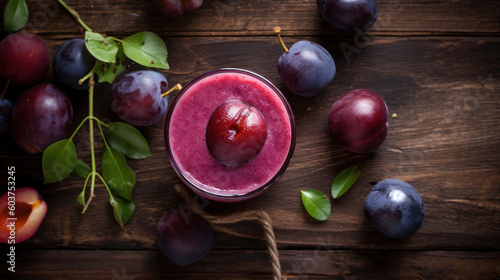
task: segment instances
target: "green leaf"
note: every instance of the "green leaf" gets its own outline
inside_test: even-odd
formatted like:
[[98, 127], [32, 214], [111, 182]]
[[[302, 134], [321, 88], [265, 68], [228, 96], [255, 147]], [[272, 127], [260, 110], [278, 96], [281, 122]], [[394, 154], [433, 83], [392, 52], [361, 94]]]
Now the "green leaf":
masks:
[[132, 60], [144, 66], [165, 69], [170, 69], [167, 60], [167, 49], [163, 40], [157, 35], [151, 32], [144, 31], [135, 34], [122, 40], [123, 47], [125, 55]]
[[65, 139], [54, 143], [45, 149], [42, 160], [42, 167], [44, 175], [44, 183], [50, 183], [54, 182], [59, 181], [67, 177], [73, 170], [75, 166], [76, 162], [76, 150], [73, 141], [69, 139]]
[[350, 189], [350, 188], [355, 182], [359, 176], [360, 172], [357, 166], [352, 166], [350, 167], [345, 169], [340, 172], [335, 178], [332, 183], [331, 190], [331, 194], [334, 199], [338, 198], [341, 196]]
[[128, 200], [132, 202], [132, 191], [136, 180], [134, 172], [131, 168], [127, 165], [126, 160], [122, 153], [112, 148], [106, 148], [103, 154], [102, 159], [102, 174], [104, 178], [108, 184], [110, 188], [112, 193]]
[[124, 228], [124, 224], [125, 224], [129, 221], [133, 214], [135, 209], [135, 204], [131, 201], [122, 198], [117, 196], [110, 195], [110, 203], [113, 209], [115, 219], [119, 224], [121, 228]]
[[103, 62], [108, 63], [115, 63], [118, 50], [118, 46], [115, 41], [112, 40], [111, 37], [104, 37], [100, 34], [95, 32], [87, 31], [85, 33], [85, 43], [88, 50], [95, 58]]
[[121, 122], [115, 122], [108, 125], [110, 132], [107, 136], [108, 143], [115, 149], [121, 152], [126, 156], [133, 159], [142, 159], [152, 156], [147, 142], [145, 138], [138, 129], [128, 124]]
[[112, 148], [107, 147], [102, 156], [102, 174], [110, 189], [110, 203], [113, 208], [115, 218], [122, 228], [130, 219], [135, 209], [135, 205], [132, 200], [132, 193], [135, 182], [135, 175], [132, 169], [127, 165], [126, 160], [122, 153]]
[[101, 83], [105, 82], [112, 83], [117, 76], [127, 68], [125, 62], [127, 58], [124, 53], [122, 48], [118, 46], [118, 51], [116, 55], [116, 63], [106, 63], [99, 60], [97, 62], [97, 70], [96, 74], [98, 75], [98, 81]]
[[10, 0], [7, 4], [5, 8], [4, 15], [4, 32], [14, 32], [22, 29], [27, 22], [29, 14], [28, 7], [25, 0]]
[[72, 174], [82, 178], [85, 179], [87, 178], [91, 171], [91, 169], [86, 163], [81, 160], [77, 158], [75, 166], [72, 172]]
[[301, 191], [301, 195], [303, 204], [307, 212], [315, 219], [323, 221], [327, 220], [330, 215], [331, 211], [331, 205], [329, 200], [324, 194], [317, 190], [309, 190], [305, 191]]

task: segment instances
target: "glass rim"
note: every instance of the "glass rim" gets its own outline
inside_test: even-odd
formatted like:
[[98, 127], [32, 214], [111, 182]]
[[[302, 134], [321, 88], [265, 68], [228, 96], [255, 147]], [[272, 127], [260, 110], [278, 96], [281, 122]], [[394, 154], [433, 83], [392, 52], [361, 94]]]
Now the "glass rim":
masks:
[[[165, 148], [172, 167], [183, 183], [196, 193], [211, 200], [225, 202], [234, 202], [246, 200], [257, 196], [264, 192], [281, 177], [288, 167], [294, 152], [296, 143], [296, 134], [295, 119], [290, 105], [285, 97], [277, 87], [266, 78], [254, 72], [248, 70], [237, 68], [220, 68], [205, 72], [195, 77], [185, 85], [170, 104], [165, 120], [164, 135]], [[171, 118], [178, 102], [186, 91], [199, 81], [207, 77], [220, 73], [225, 73], [230, 72], [243, 74], [258, 79], [265, 84], [278, 96], [285, 108], [288, 116], [289, 124], [291, 129], [290, 146], [284, 162], [276, 174], [263, 184], [257, 188], [251, 191], [239, 194], [221, 194], [208, 191], [198, 186], [187, 177], [178, 165], [173, 154], [169, 139], [169, 130]]]

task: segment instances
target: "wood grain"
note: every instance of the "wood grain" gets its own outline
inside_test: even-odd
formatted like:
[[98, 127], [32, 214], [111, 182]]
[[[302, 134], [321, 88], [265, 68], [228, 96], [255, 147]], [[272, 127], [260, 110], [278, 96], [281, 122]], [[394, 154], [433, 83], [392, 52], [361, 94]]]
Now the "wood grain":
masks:
[[[332, 36], [345, 35], [334, 30], [321, 17], [315, 0], [206, 0], [200, 10], [190, 16], [179, 18], [169, 18], [162, 15], [152, 1], [100, 1], [96, 0], [84, 1], [69, 0], [65, 2], [77, 10], [85, 22], [96, 31], [112, 35], [125, 36], [140, 31], [148, 30], [164, 36], [208, 36], [221, 35], [225, 36], [272, 35], [272, 27], [280, 25], [286, 34]], [[390, 0], [380, 0], [379, 5], [379, 18], [369, 34], [402, 35], [414, 34], [418, 35], [471, 34], [498, 35], [500, 31], [500, 3], [495, 0], [472, 1], [464, 0], [416, 1]], [[74, 35], [80, 31], [70, 15], [59, 6], [55, 0], [28, 0], [28, 5], [33, 11], [26, 29], [31, 32], [54, 34], [60, 36]]]
[[[272, 218], [284, 275], [289, 279], [493, 279], [499, 278], [500, 240], [500, 148], [500, 2], [493, 0], [407, 1], [395, 0], [379, 1], [380, 19], [367, 34], [348, 35], [334, 31], [321, 19], [314, 0], [245, 1], [207, 0], [202, 9], [189, 17], [172, 19], [166, 18], [148, 1], [67, 1], [95, 31], [123, 37], [146, 29], [160, 34], [167, 44], [171, 70], [163, 71], [171, 85], [178, 83], [185, 84], [198, 75], [210, 70], [226, 67], [244, 68], [262, 74], [282, 90], [292, 107], [296, 121], [297, 144], [292, 162], [282, 178], [264, 194], [252, 200], [238, 203], [209, 202], [206, 211], [220, 216], [257, 209], [266, 211]], [[136, 212], [123, 231], [116, 225], [104, 186], [98, 185], [95, 198], [86, 214], [82, 215], [75, 200], [83, 185], [83, 180], [72, 176], [61, 182], [44, 185], [41, 167], [41, 155], [26, 154], [17, 148], [7, 132], [0, 136], [0, 186], [6, 186], [6, 166], [16, 166], [17, 186], [37, 187], [47, 201], [49, 210], [42, 226], [33, 238], [16, 246], [19, 271], [13, 279], [124, 279], [122, 272], [137, 279], [270, 279], [271, 267], [261, 229], [255, 221], [215, 227], [213, 250], [201, 263], [186, 268], [176, 267], [162, 256], [156, 243], [156, 225], [161, 216], [183, 202], [173, 187], [181, 182], [170, 166], [164, 147], [164, 122], [149, 127], [139, 128], [150, 144], [152, 155], [148, 160], [128, 161], [138, 177], [134, 192]], [[344, 151], [334, 143], [328, 128], [327, 117], [332, 104], [342, 94], [355, 88], [367, 88], [380, 94], [387, 103], [390, 113], [388, 138], [374, 153], [360, 155]], [[401, 240], [386, 238], [370, 227], [363, 214], [363, 200], [376, 182], [387, 178], [395, 178], [409, 182], [419, 190], [425, 205], [425, 219], [422, 228], [412, 236]], [[299, 98], [285, 88], [278, 75], [276, 63], [283, 50], [270, 30], [276, 25], [282, 26], [286, 45], [304, 39], [314, 41], [324, 46], [333, 55], [337, 68], [335, 80], [315, 98]], [[52, 0], [41, 1], [27, 0], [32, 15], [26, 31], [37, 33], [47, 42], [53, 56], [60, 45], [68, 39], [82, 36], [73, 19]], [[332, 201], [332, 215], [327, 222], [317, 222], [308, 216], [301, 203], [299, 190], [314, 188], [328, 194], [334, 175], [354, 163], [359, 166], [362, 174], [351, 190], [338, 200]], [[109, 84], [102, 84], [96, 89], [95, 114], [105, 121], [118, 120], [109, 108]], [[74, 127], [86, 116], [88, 101], [85, 94], [68, 90], [75, 108]], [[79, 157], [89, 162], [88, 126], [84, 126], [75, 139]], [[5, 265], [7, 245], [0, 243], [0, 275], [11, 278]], [[25, 88], [10, 85], [6, 98], [14, 101]], [[98, 161], [103, 150], [102, 139], [96, 138]], [[53, 74], [49, 71], [44, 81], [53, 81]]]
[[[500, 223], [499, 191], [496, 187], [499, 180], [497, 143], [500, 133], [500, 101], [497, 97], [500, 54], [494, 51], [500, 47], [500, 40], [485, 38], [479, 43], [460, 38], [448, 38], [432, 41], [408, 38], [388, 39], [375, 37], [351, 63], [344, 62], [336, 49], [339, 39], [321, 40], [334, 54], [339, 71], [333, 83], [317, 97], [308, 99], [292, 96], [279, 80], [274, 64], [281, 51], [272, 38], [264, 37], [247, 39], [219, 38], [179, 38], [167, 41], [171, 51], [173, 71], [165, 71], [171, 83], [184, 83], [204, 71], [221, 67], [241, 67], [261, 73], [281, 88], [290, 101], [296, 118], [297, 146], [291, 165], [282, 178], [265, 194], [253, 200], [233, 205], [210, 203], [210, 209], [222, 214], [251, 209], [262, 209], [269, 212], [274, 222], [278, 242], [283, 246], [307, 246], [319, 244], [327, 237], [329, 245], [338, 248], [375, 249], [379, 248], [440, 249], [499, 249], [500, 239], [496, 236]], [[101, 186], [88, 213], [81, 215], [74, 202], [84, 182], [72, 177], [60, 183], [44, 185], [40, 169], [41, 155], [23, 155], [7, 137], [3, 139], [0, 165], [17, 165], [20, 182], [39, 188], [51, 207], [40, 233], [27, 244], [44, 247], [92, 247], [97, 248], [150, 249], [156, 247], [154, 233], [157, 220], [169, 209], [174, 208], [181, 202], [173, 187], [180, 182], [170, 166], [164, 150], [163, 123], [142, 129], [150, 144], [154, 155], [145, 161], [128, 161], [138, 176], [134, 194], [137, 210], [125, 232], [108, 224], [114, 224], [111, 209], [107, 202], [107, 195]], [[391, 118], [389, 136], [382, 146], [372, 154], [358, 155], [343, 151], [333, 143], [326, 121], [331, 104], [344, 92], [356, 88], [368, 88], [380, 94], [386, 100], [391, 114], [396, 112], [397, 118]], [[375, 233], [363, 216], [363, 201], [374, 183], [386, 178], [396, 178], [410, 182], [420, 191], [426, 205], [426, 221], [417, 234], [403, 241], [387, 239]], [[353, 164], [360, 166], [361, 175], [355, 186], [345, 197], [333, 202], [332, 218], [326, 223], [313, 223], [303, 209], [298, 194], [301, 189], [315, 188], [327, 193], [333, 177], [342, 169]], [[96, 114], [112, 120], [117, 118], [109, 111], [108, 85], [102, 85], [96, 92]], [[248, 230], [256, 225], [240, 225], [239, 230], [226, 229], [235, 240], [216, 244], [219, 248], [232, 247], [239, 236], [258, 239], [263, 235], [257, 230]], [[81, 158], [88, 161], [88, 127], [74, 139]], [[478, 65], [473, 53], [491, 53], [490, 59]], [[85, 109], [75, 115], [75, 124], [84, 117]], [[81, 97], [79, 108], [86, 108], [86, 97]], [[195, 60], [188, 65], [178, 66], [189, 59]], [[194, 49], [199, 50], [196, 57], [190, 55]], [[60, 41], [51, 41], [53, 50]], [[104, 147], [98, 139], [98, 149]], [[394, 73], [394, 65], [398, 65], [398, 71]]]

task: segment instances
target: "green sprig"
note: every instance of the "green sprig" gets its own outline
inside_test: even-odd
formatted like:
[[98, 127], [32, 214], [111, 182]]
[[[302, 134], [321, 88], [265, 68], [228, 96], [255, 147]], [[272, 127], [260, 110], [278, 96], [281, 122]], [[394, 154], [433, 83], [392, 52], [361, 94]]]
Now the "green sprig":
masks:
[[[94, 197], [97, 180], [100, 180], [106, 189], [110, 197], [109, 201], [113, 209], [114, 216], [121, 228], [129, 221], [135, 210], [132, 194], [136, 182], [135, 173], [128, 165], [125, 156], [134, 159], [143, 159], [149, 157], [151, 153], [147, 141], [139, 130], [130, 125], [120, 122], [106, 124], [94, 115], [94, 98], [95, 76], [97, 76], [99, 82], [107, 82], [112, 83], [118, 74], [126, 69], [124, 59], [128, 58], [142, 65], [164, 69], [168, 69], [166, 45], [161, 38], [150, 32], [140, 32], [122, 40], [117, 38], [96, 33], [85, 24], [76, 11], [61, 0], [57, 1], [72, 15], [85, 31], [85, 41], [87, 49], [97, 60], [91, 71], [79, 80], [79, 84], [88, 81], [89, 87], [89, 104], [88, 115], [80, 123], [70, 138], [54, 143], [44, 151], [42, 168], [43, 168], [45, 184], [62, 180], [72, 173], [85, 179], [82, 190], [77, 197], [77, 203], [83, 207], [82, 214], [86, 212]], [[90, 166], [78, 159], [72, 139], [87, 121], [89, 126], [90, 157]], [[97, 170], [94, 128], [95, 122], [106, 146], [101, 161], [101, 168], [102, 176]], [[90, 184], [89, 196], [86, 200], [86, 191]], [[103, 127], [108, 130], [106, 134]]]

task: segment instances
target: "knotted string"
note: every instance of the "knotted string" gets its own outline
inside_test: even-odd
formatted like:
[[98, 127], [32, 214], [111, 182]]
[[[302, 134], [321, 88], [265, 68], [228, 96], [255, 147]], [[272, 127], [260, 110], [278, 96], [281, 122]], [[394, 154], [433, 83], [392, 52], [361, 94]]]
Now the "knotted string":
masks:
[[279, 255], [271, 219], [265, 211], [257, 210], [251, 210], [240, 213], [231, 214], [223, 217], [213, 215], [203, 211], [194, 201], [195, 201], [183, 185], [175, 185], [176, 190], [180, 193], [189, 208], [205, 219], [210, 223], [215, 224], [231, 224], [246, 221], [258, 221], [263, 229], [265, 234], [267, 247], [272, 261], [273, 280], [282, 280], [281, 271], [281, 267], [279, 259]]

